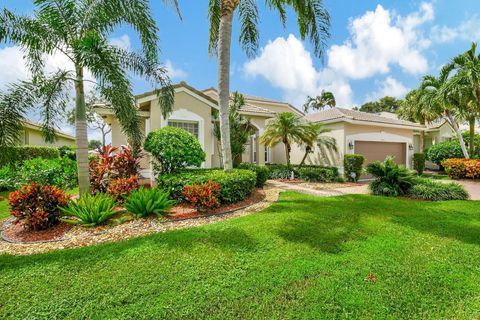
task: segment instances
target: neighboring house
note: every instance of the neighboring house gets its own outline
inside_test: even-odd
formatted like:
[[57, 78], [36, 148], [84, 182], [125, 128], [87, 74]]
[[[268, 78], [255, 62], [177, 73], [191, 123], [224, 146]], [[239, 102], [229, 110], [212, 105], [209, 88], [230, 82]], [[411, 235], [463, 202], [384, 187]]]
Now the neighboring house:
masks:
[[[243, 116], [249, 119], [257, 130], [252, 136], [242, 157], [242, 161], [262, 165], [270, 163], [286, 163], [283, 143], [271, 148], [267, 148], [257, 140], [264, 133], [267, 121], [280, 112], [293, 112], [304, 117], [309, 121], [320, 122], [333, 131], [327, 134], [337, 139], [337, 152], [317, 149], [307, 157], [307, 164], [319, 164], [336, 166], [343, 172], [343, 154], [358, 153], [365, 155], [367, 162], [382, 160], [388, 155], [393, 155], [398, 162], [410, 167], [413, 154], [418, 148], [417, 135], [425, 129], [432, 144], [444, 138], [444, 123], [428, 128], [420, 124], [397, 119], [395, 115], [379, 115], [339, 108], [331, 108], [312, 114], [306, 115], [288, 103], [252, 96], [244, 94], [246, 105], [238, 111]], [[219, 144], [213, 134], [214, 121], [213, 112], [218, 109], [217, 91], [213, 88], [200, 91], [183, 82], [174, 85], [175, 99], [173, 111], [167, 119], [163, 118], [155, 91], [147, 92], [136, 96], [138, 111], [138, 116], [142, 119], [141, 128], [145, 134], [168, 125], [183, 128], [197, 137], [207, 157], [201, 167], [208, 168], [221, 166]], [[118, 146], [128, 143], [114, 114], [112, 108], [107, 104], [97, 104], [95, 109], [112, 128], [112, 145]], [[301, 162], [305, 150], [303, 146], [293, 145], [291, 159], [293, 164]], [[148, 155], [141, 162], [142, 176], [152, 177], [152, 170]]]
[[42, 134], [42, 126], [26, 119], [23, 123], [23, 131], [22, 129], [19, 145], [49, 146], [57, 146], [55, 147], [75, 145], [75, 137], [69, 134], [60, 131], [56, 131], [56, 140], [52, 143], [46, 143]]

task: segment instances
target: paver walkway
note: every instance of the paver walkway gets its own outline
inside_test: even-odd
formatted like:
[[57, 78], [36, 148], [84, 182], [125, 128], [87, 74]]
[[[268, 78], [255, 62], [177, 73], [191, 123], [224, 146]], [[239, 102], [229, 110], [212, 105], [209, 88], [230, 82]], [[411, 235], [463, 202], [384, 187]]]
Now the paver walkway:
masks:
[[348, 187], [337, 188], [325, 190], [317, 190], [299, 185], [273, 180], [268, 180], [269, 184], [274, 187], [289, 191], [294, 191], [306, 194], [314, 195], [324, 197], [335, 196], [339, 196], [349, 194], [368, 194], [368, 184], [364, 184], [356, 186]]

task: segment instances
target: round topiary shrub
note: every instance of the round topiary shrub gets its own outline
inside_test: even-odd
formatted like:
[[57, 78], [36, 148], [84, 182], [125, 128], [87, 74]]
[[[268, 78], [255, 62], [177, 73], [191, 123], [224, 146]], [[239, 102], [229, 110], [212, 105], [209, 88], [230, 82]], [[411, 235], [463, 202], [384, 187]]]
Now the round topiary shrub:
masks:
[[464, 156], [462, 151], [458, 140], [452, 140], [450, 141], [446, 141], [430, 146], [426, 152], [426, 159], [440, 166], [441, 166], [442, 161], [452, 158], [463, 158]]
[[150, 133], [147, 137], [144, 145], [144, 149], [151, 153], [156, 162], [154, 166], [156, 173], [161, 174], [174, 172], [187, 167], [196, 166], [196, 167], [200, 166], [205, 159], [206, 155], [196, 137], [189, 133], [183, 129], [168, 126]]
[[416, 170], [418, 175], [422, 175], [425, 169], [425, 154], [423, 153], [415, 153], [413, 156], [413, 164], [414, 170]]
[[347, 181], [353, 182], [357, 182], [360, 177], [362, 173], [363, 169], [364, 156], [363, 155], [353, 154], [348, 154], [344, 155], [344, 174]]

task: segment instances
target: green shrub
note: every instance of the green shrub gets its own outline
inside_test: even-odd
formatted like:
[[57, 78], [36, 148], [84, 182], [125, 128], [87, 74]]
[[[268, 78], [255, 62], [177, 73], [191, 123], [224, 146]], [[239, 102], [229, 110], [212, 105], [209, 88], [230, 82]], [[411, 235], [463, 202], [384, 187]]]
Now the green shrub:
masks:
[[7, 165], [15, 165], [22, 162], [22, 161], [36, 158], [51, 159], [55, 159], [60, 157], [59, 151], [56, 147], [38, 146], [33, 146], [25, 145], [27, 146], [7, 147], [0, 147], [0, 167]]
[[237, 166], [238, 169], [245, 169], [250, 170], [256, 173], [256, 187], [258, 188], [262, 188], [265, 184], [269, 176], [269, 168], [265, 166], [259, 166], [254, 164], [248, 163], [242, 163]]
[[70, 189], [74, 188], [78, 185], [77, 178], [77, 167], [76, 162], [67, 158], [50, 159], [36, 158], [29, 160], [25, 160], [21, 165], [17, 165], [17, 167], [7, 166], [0, 169], [0, 188], [6, 190], [14, 190], [31, 182], [42, 185], [49, 185], [56, 186], [63, 189]]
[[443, 183], [432, 181], [429, 179], [425, 179], [417, 179], [415, 184], [413, 186], [409, 191], [409, 196], [413, 198], [425, 200], [435, 201], [456, 200], [466, 200], [470, 197], [468, 193], [461, 184], [453, 183]]
[[72, 160], [76, 160], [76, 146], [72, 145], [73, 146], [62, 146], [58, 148], [59, 154], [61, 158], [66, 157]]
[[76, 219], [62, 219], [62, 221], [73, 224], [79, 224], [88, 227], [95, 226], [104, 223], [115, 215], [116, 202], [114, 197], [101, 193], [95, 195], [91, 195], [85, 192], [76, 202], [71, 201], [68, 207], [64, 207], [60, 208], [65, 216], [78, 218]]
[[197, 139], [185, 130], [178, 128], [168, 126], [150, 133], [145, 140], [144, 149], [151, 153], [156, 162], [154, 165], [155, 170], [158, 174], [174, 172], [187, 167], [194, 166], [199, 167], [205, 159], [206, 155]]
[[215, 169], [191, 169], [169, 174], [161, 175], [157, 177], [158, 187], [170, 193], [171, 199], [185, 200], [182, 194], [185, 186], [189, 185], [206, 183], [210, 181], [216, 182], [221, 185], [221, 189], [219, 199], [221, 203], [231, 203], [243, 200], [251, 194], [255, 187], [256, 183], [256, 174], [250, 170], [236, 169], [227, 172], [223, 170]]
[[458, 140], [449, 140], [451, 141], [446, 141], [430, 146], [426, 152], [426, 159], [440, 166], [441, 166], [442, 161], [452, 158], [462, 158], [464, 157]]
[[413, 156], [413, 164], [414, 170], [416, 170], [418, 175], [422, 175], [425, 168], [425, 154], [421, 153], [415, 153]]
[[306, 167], [298, 169], [298, 177], [307, 181], [312, 182], [331, 182], [335, 181], [339, 178], [338, 169], [335, 167]]
[[351, 154], [346, 154], [344, 157], [344, 174], [347, 181], [353, 182], [357, 182], [360, 177], [361, 177], [363, 169], [362, 168], [364, 160], [364, 156], [363, 155]]
[[126, 198], [124, 206], [130, 213], [134, 214], [137, 218], [144, 217], [154, 214], [158, 215], [162, 215], [166, 214], [166, 211], [172, 207], [175, 201], [169, 199], [169, 193], [163, 192], [156, 188], [148, 189], [141, 187], [141, 188], [133, 192]]
[[269, 178], [272, 179], [290, 179], [292, 175], [292, 171], [294, 174], [294, 176], [298, 175], [298, 170], [297, 172], [296, 167], [291, 165], [290, 167], [286, 165], [280, 164], [271, 164], [273, 165], [268, 165], [269, 174]]
[[367, 172], [372, 175], [375, 179], [369, 186], [372, 193], [376, 195], [393, 196], [406, 195], [414, 183], [414, 177], [411, 171], [401, 165], [395, 163], [392, 157], [387, 157], [383, 162], [377, 161], [370, 163], [367, 167]]

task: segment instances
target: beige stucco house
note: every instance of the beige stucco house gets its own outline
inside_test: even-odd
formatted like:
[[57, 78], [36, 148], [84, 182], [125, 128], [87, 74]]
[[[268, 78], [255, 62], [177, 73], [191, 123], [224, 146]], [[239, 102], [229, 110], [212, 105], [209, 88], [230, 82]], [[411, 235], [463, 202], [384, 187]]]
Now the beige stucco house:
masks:
[[57, 130], [56, 133], [56, 140], [51, 143], [46, 143], [42, 134], [42, 127], [34, 122], [25, 120], [23, 123], [23, 129], [21, 133], [20, 140], [18, 144], [21, 145], [47, 146], [55, 146], [55, 147], [75, 145], [75, 137], [71, 135]]
[[[264, 133], [267, 122], [279, 112], [293, 112], [303, 117], [308, 121], [321, 122], [331, 130], [328, 134], [336, 139], [338, 150], [334, 151], [316, 149], [307, 159], [307, 163], [336, 166], [342, 171], [344, 154], [353, 153], [364, 154], [368, 162], [382, 160], [388, 155], [393, 155], [398, 162], [410, 167], [413, 153], [417, 151], [417, 137], [422, 130], [428, 130], [430, 144], [448, 138], [447, 129], [444, 133], [444, 121], [431, 129], [417, 123], [397, 119], [391, 114], [376, 115], [342, 108], [333, 108], [307, 115], [287, 103], [244, 94], [246, 105], [238, 111], [253, 124], [257, 130], [250, 140], [242, 157], [242, 161], [262, 165], [270, 163], [286, 163], [284, 147], [281, 143], [272, 148], [267, 148], [257, 140]], [[137, 96], [138, 114], [141, 120], [141, 127], [146, 135], [150, 132], [168, 125], [183, 128], [197, 137], [206, 154], [206, 158], [202, 168], [220, 167], [219, 145], [213, 134], [214, 121], [213, 112], [218, 109], [217, 92], [214, 88], [198, 90], [184, 82], [174, 85], [175, 99], [173, 111], [167, 119], [163, 118], [155, 91], [147, 92]], [[113, 111], [107, 104], [98, 104], [95, 109], [112, 128], [112, 145], [117, 146], [126, 144], [127, 140], [114, 116]], [[291, 159], [293, 164], [301, 162], [305, 150], [303, 146], [293, 145]], [[152, 170], [148, 156], [142, 162], [142, 176], [152, 177]]]

